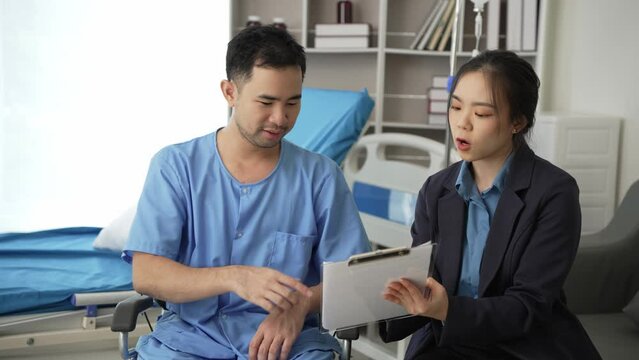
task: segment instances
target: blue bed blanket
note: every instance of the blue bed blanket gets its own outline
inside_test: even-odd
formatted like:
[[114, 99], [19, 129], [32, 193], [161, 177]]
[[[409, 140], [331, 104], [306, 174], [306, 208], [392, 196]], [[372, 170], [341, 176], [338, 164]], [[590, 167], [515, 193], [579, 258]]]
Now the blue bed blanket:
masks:
[[92, 244], [101, 228], [67, 228], [28, 233], [12, 233], [0, 234], [0, 315], [73, 309], [70, 299], [75, 292], [94, 292], [132, 290], [131, 269], [130, 265], [121, 260], [118, 253], [93, 249]]

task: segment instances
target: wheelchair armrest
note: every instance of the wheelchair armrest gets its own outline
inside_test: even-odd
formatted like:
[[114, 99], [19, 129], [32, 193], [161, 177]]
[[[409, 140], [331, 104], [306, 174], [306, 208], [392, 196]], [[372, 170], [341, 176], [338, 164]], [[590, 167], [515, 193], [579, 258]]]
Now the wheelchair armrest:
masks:
[[336, 337], [340, 339], [347, 340], [357, 340], [359, 337], [359, 328], [355, 327], [357, 328], [353, 328], [342, 330], [340, 330], [336, 331]]
[[114, 332], [130, 332], [135, 330], [138, 315], [149, 308], [153, 305], [153, 298], [145, 295], [138, 296], [134, 296], [122, 301], [117, 304], [113, 314], [113, 320], [111, 326], [111, 330]]

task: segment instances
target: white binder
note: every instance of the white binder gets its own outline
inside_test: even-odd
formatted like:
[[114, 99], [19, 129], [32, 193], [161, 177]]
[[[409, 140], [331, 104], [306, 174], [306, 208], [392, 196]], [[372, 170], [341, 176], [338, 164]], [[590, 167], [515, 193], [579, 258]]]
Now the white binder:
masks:
[[408, 316], [404, 308], [384, 299], [382, 294], [388, 283], [399, 278], [406, 278], [411, 280], [423, 290], [429, 271], [434, 244], [428, 243], [410, 249], [405, 247], [381, 250], [353, 256], [346, 261], [330, 263], [325, 261], [323, 268], [322, 327], [331, 330], [338, 330], [355, 327], [380, 320]]

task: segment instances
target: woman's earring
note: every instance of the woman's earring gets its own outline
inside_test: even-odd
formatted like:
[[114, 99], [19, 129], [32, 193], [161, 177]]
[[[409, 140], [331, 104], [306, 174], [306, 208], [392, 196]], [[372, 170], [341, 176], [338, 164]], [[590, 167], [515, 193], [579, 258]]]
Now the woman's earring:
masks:
[[519, 131], [517, 129], [513, 129], [512, 133], [515, 134]]

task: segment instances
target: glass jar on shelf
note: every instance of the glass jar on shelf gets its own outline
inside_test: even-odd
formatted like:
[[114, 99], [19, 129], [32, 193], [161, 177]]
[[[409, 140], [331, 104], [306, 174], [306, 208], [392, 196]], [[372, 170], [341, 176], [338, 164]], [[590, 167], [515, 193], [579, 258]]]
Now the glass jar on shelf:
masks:
[[247, 18], [246, 27], [259, 26], [261, 26], [261, 17], [256, 15], [249, 15]]
[[274, 17], [273, 20], [272, 26], [274, 26], [276, 28], [283, 30], [287, 30], [287, 26], [283, 17]]

